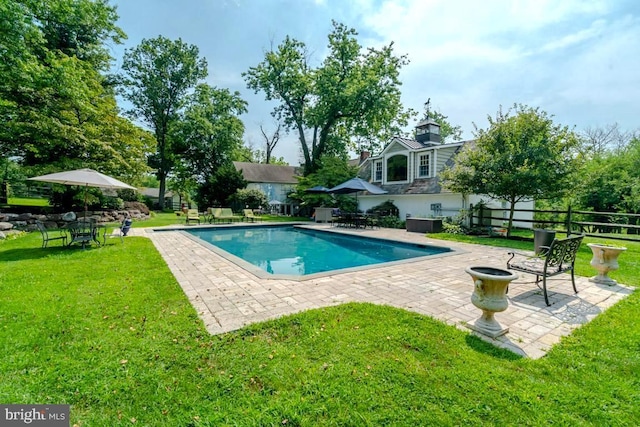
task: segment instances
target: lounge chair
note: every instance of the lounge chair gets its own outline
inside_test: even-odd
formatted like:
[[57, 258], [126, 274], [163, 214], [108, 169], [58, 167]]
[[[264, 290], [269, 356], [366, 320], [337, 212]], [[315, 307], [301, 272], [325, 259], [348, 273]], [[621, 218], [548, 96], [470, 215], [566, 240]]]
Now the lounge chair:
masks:
[[218, 208], [215, 208], [209, 207], [206, 212], [205, 215], [204, 219], [209, 223], [213, 223], [215, 218], [214, 214]]
[[59, 229], [53, 230], [55, 229], [49, 230], [45, 225], [45, 224], [40, 221], [36, 221], [36, 225], [39, 231], [41, 232], [43, 240], [42, 244], [42, 248], [46, 248], [49, 241], [56, 240], [62, 240], [62, 246], [66, 246], [66, 241], [68, 237], [65, 231]]
[[192, 221], [196, 221], [199, 225], [200, 223], [200, 217], [199, 213], [197, 209], [189, 209], [187, 210], [186, 219], [186, 223], [187, 225]]
[[214, 222], [232, 222], [236, 220], [241, 220], [242, 217], [234, 215], [232, 210], [229, 208], [215, 208], [213, 212], [213, 216], [212, 218]]
[[250, 209], [244, 209], [243, 212], [244, 217], [243, 220], [247, 220], [251, 222], [260, 221], [263, 219], [259, 216], [254, 215], [253, 211]]

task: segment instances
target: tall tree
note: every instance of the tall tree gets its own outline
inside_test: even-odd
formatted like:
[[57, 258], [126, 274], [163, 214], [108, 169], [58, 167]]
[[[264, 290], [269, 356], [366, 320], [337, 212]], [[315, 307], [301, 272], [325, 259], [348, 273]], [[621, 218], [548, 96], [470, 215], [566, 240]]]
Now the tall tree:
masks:
[[485, 130], [476, 128], [475, 134], [476, 140], [474, 144], [469, 144], [455, 158], [453, 167], [444, 171], [441, 176], [444, 187], [452, 191], [464, 194], [480, 194], [507, 201], [510, 205], [510, 210], [508, 232], [510, 233], [516, 203], [521, 201], [559, 197], [570, 191], [573, 186], [572, 177], [576, 168], [574, 157], [577, 138], [574, 133], [567, 128], [553, 123], [552, 117], [539, 109], [517, 104], [505, 114], [500, 108], [495, 118], [488, 116], [489, 128]]
[[[120, 43], [125, 34], [115, 24], [117, 17], [114, 7], [108, 5], [106, 1], [78, 0], [14, 1], [0, 0], [0, 119], [0, 155], [16, 157], [21, 164], [43, 172], [78, 167], [99, 167], [106, 172], [125, 178], [140, 170], [140, 153], [145, 139], [137, 128], [119, 116], [115, 98], [104, 74], [112, 58], [104, 44], [109, 42]], [[124, 143], [129, 151], [121, 151]]]
[[242, 145], [242, 138], [244, 131], [244, 125], [238, 116], [246, 111], [247, 103], [241, 99], [238, 92], [232, 93], [228, 90], [215, 88], [205, 84], [199, 84], [193, 94], [186, 98], [187, 103], [179, 121], [174, 124], [171, 134], [176, 154], [195, 178], [199, 197], [198, 203], [209, 205], [214, 199], [223, 204], [228, 194], [219, 192], [219, 186], [210, 186], [212, 177], [216, 177], [219, 169], [231, 165], [232, 157]]
[[572, 196], [572, 201], [582, 209], [603, 212], [612, 212], [618, 210], [634, 213], [640, 211], [640, 150], [640, 138], [632, 138], [623, 148], [605, 151], [586, 160], [584, 166], [579, 173], [578, 186]]
[[356, 31], [334, 21], [333, 30], [329, 35], [328, 54], [320, 66], [314, 70], [308, 63], [309, 58], [305, 44], [287, 36], [277, 49], [266, 52], [264, 61], [243, 74], [249, 88], [256, 92], [263, 91], [267, 100], [274, 100], [280, 103], [271, 114], [283, 123], [286, 129], [297, 131], [304, 160], [305, 175], [311, 173], [320, 167], [322, 157], [326, 154], [345, 154], [354, 144], [354, 138], [363, 137], [370, 143], [369, 150], [373, 150], [392, 135], [399, 133], [411, 114], [404, 110], [400, 101], [400, 89], [399, 70], [409, 62], [405, 56], [396, 57], [393, 53], [393, 44], [378, 49], [370, 48], [363, 50], [356, 38]]
[[159, 192], [160, 208], [164, 208], [164, 197], [167, 177], [173, 168], [175, 160], [173, 145], [169, 137], [171, 128], [179, 117], [180, 112], [186, 101], [188, 92], [207, 76], [207, 64], [205, 58], [199, 58], [199, 51], [196, 46], [186, 44], [180, 39], [173, 41], [161, 36], [154, 39], [144, 39], [139, 46], [125, 52], [122, 68], [124, 72], [122, 76], [123, 96], [134, 105], [127, 113], [130, 117], [143, 121], [154, 133], [157, 141], [156, 154], [150, 158], [150, 165], [156, 170], [160, 185]]
[[271, 160], [272, 153], [278, 143], [280, 139], [280, 133], [282, 125], [281, 123], [278, 123], [277, 128], [271, 136], [268, 136], [262, 125], [260, 125], [260, 129], [265, 141], [265, 164], [269, 164]]
[[44, 37], [46, 50], [51, 51], [58, 51], [67, 56], [71, 57], [75, 56], [80, 60], [91, 64], [94, 69], [101, 72], [108, 72], [112, 58], [104, 42], [108, 40], [120, 45], [126, 37], [125, 33], [115, 25], [118, 18], [115, 7], [109, 5], [107, 0], [49, 0], [45, 1], [24, 1], [25, 4], [34, 4], [33, 12]]
[[603, 127], [588, 127], [579, 133], [580, 143], [580, 153], [587, 159], [601, 156], [609, 152], [622, 152], [634, 137], [637, 137], [638, 131], [634, 132], [621, 130], [617, 122]]

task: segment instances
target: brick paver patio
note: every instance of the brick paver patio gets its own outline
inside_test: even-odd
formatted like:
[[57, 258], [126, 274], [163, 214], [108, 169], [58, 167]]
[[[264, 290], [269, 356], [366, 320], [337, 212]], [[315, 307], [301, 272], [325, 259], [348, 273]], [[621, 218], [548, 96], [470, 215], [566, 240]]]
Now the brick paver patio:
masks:
[[[333, 274], [301, 281], [259, 277], [210, 250], [177, 230], [155, 232], [149, 229], [132, 229], [133, 234], [149, 237], [165, 260], [210, 333], [217, 334], [235, 330], [252, 323], [311, 309], [349, 302], [367, 302], [394, 306], [427, 315], [474, 334], [496, 345], [531, 358], [539, 358], [564, 336], [596, 316], [632, 292], [629, 287], [596, 285], [584, 277], [575, 277], [579, 293], [573, 295], [569, 275], [558, 275], [548, 282], [551, 306], [547, 307], [539, 290], [533, 282], [534, 276], [523, 274], [509, 286], [509, 306], [506, 311], [496, 314], [496, 319], [511, 331], [496, 340], [474, 332], [463, 325], [479, 317], [481, 311], [470, 303], [473, 286], [472, 278], [463, 270], [468, 266], [477, 265], [505, 268], [508, 249], [444, 241], [433, 240], [423, 234], [391, 229], [359, 230], [338, 230], [342, 232], [416, 243], [431, 243], [460, 250], [459, 254]], [[329, 228], [326, 224], [310, 227]]]

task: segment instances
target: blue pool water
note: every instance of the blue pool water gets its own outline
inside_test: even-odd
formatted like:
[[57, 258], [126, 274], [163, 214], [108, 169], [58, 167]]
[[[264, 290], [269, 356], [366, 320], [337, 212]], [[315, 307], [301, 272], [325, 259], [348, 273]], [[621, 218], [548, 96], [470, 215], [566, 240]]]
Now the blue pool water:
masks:
[[306, 275], [347, 268], [363, 266], [443, 253], [452, 251], [444, 247], [415, 245], [306, 229], [289, 226], [266, 226], [262, 227], [199, 229], [186, 230], [191, 234], [271, 274], [298, 275]]

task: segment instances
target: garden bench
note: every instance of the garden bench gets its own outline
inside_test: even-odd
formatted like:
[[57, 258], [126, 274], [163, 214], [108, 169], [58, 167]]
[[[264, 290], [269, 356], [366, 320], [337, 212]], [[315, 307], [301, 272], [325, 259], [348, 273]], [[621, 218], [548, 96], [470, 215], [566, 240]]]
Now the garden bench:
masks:
[[554, 239], [549, 247], [541, 246], [541, 253], [533, 256], [532, 255], [515, 252], [507, 252], [511, 256], [507, 262], [507, 269], [523, 272], [536, 275], [536, 285], [540, 287], [539, 282], [542, 277], [542, 288], [544, 295], [546, 306], [550, 305], [547, 293], [546, 278], [570, 271], [572, 284], [575, 293], [579, 292], [578, 291], [575, 284], [574, 269], [576, 255], [584, 236], [578, 235], [573, 237], [568, 237], [564, 239]]
[[237, 219], [239, 220], [243, 218], [233, 214], [232, 208], [212, 208], [211, 216], [209, 218], [209, 222], [219, 222], [223, 221], [228, 222], [232, 222]]

